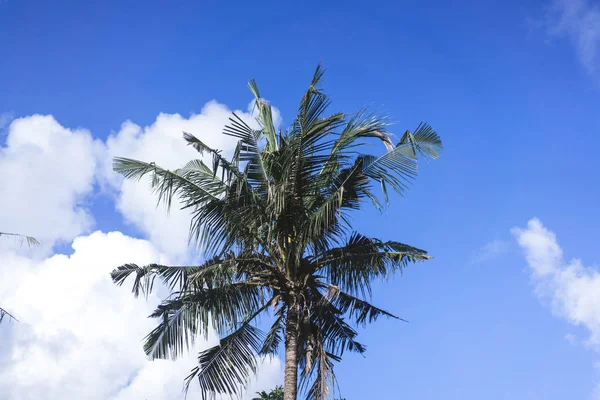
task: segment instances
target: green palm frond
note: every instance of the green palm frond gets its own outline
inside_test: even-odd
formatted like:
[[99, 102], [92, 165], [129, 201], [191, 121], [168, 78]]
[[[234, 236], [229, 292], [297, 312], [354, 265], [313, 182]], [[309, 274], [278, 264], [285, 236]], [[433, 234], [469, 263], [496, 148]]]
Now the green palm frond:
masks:
[[144, 348], [147, 354], [153, 358], [175, 358], [193, 345], [197, 335], [201, 333], [207, 338], [210, 325], [220, 334], [227, 332], [239, 324], [240, 319], [246, 319], [262, 310], [260, 302], [263, 298], [260, 289], [253, 285], [237, 284], [231, 284], [226, 286], [213, 288], [197, 287], [184, 293], [176, 293], [175, 297], [160, 304], [150, 317], [159, 319], [161, 323], [146, 337]]
[[265, 304], [243, 322], [237, 329], [221, 339], [219, 344], [200, 353], [198, 357], [198, 367], [194, 368], [186, 380], [186, 391], [192, 380], [197, 379], [204, 399], [210, 393], [234, 395], [246, 386], [250, 373], [256, 373], [258, 364], [257, 357], [265, 337], [264, 333], [259, 329], [251, 325], [251, 321], [269, 305]]
[[273, 122], [272, 109], [271, 105], [261, 98], [257, 85], [254, 79], [251, 79], [248, 83], [250, 90], [256, 99], [254, 105], [258, 111], [258, 116], [257, 120], [262, 129], [261, 128], [260, 134], [257, 138], [257, 140], [263, 135], [267, 138], [267, 149], [271, 151], [278, 151], [278, 146], [275, 127]]
[[126, 158], [116, 157], [113, 163], [113, 169], [128, 179], [139, 180], [149, 174], [151, 178], [151, 186], [158, 198], [158, 203], [164, 202], [169, 210], [173, 197], [178, 196], [182, 202], [186, 205], [194, 204], [200, 206], [212, 200], [220, 200], [221, 191], [212, 192], [200, 182], [195, 182], [191, 180], [183, 174], [173, 171], [166, 170], [153, 163], [148, 163]]
[[278, 349], [282, 340], [282, 335], [284, 330], [285, 316], [285, 307], [281, 307], [275, 312], [276, 318], [266, 336], [259, 354], [264, 355], [268, 355], [272, 356], [276, 355]]
[[163, 304], [150, 316], [161, 319], [159, 325], [146, 336], [144, 344], [144, 350], [148, 356], [154, 359], [166, 359], [170, 358], [175, 359], [181, 355], [192, 347], [201, 328], [207, 337], [208, 331], [207, 317], [202, 318], [198, 304], [193, 302], [180, 302], [176, 307], [172, 307], [172, 304]]
[[131, 274], [135, 274], [135, 279], [131, 290], [136, 298], [141, 294], [146, 297], [153, 291], [155, 277], [160, 277], [161, 281], [165, 284], [172, 290], [183, 290], [187, 285], [189, 275], [198, 271], [200, 267], [194, 266], [167, 266], [155, 264], [150, 264], [143, 267], [130, 263], [121, 266], [111, 272], [111, 276], [115, 284], [121, 286]]
[[441, 139], [435, 130], [425, 123], [420, 123], [414, 134], [407, 130], [396, 147], [402, 149], [405, 155], [412, 158], [416, 158], [419, 153], [426, 159], [429, 157], [436, 160], [438, 158], [443, 147]]
[[381, 316], [397, 319], [402, 319], [365, 301], [351, 295], [343, 292], [337, 287], [333, 285], [329, 285], [327, 288], [326, 298], [343, 314], [348, 314], [349, 318], [356, 322], [357, 324], [365, 326], [368, 323], [373, 323]]

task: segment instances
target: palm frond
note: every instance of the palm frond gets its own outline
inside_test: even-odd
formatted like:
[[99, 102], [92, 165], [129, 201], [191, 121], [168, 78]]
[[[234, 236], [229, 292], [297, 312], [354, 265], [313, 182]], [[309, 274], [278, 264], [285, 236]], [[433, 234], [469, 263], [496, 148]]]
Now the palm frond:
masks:
[[212, 157], [213, 161], [212, 170], [215, 176], [221, 167], [223, 174], [228, 175], [228, 182], [233, 174], [239, 178], [241, 174], [235, 163], [228, 161], [221, 155], [221, 151], [212, 148], [208, 146], [191, 133], [183, 132], [184, 140], [201, 154], [209, 153]]
[[144, 348], [147, 354], [154, 358], [161, 358], [176, 357], [192, 346], [197, 335], [201, 333], [207, 338], [209, 326], [212, 326], [220, 335], [236, 327], [241, 319], [244, 321], [262, 309], [261, 302], [264, 298], [256, 286], [240, 283], [213, 288], [196, 288], [188, 293], [176, 293], [174, 298], [165, 301], [149, 316], [161, 320], [157, 327], [145, 338]]
[[246, 386], [250, 373], [256, 373], [258, 362], [257, 357], [261, 350], [265, 335], [262, 331], [250, 324], [256, 317], [268, 307], [269, 301], [246, 319], [238, 328], [220, 340], [219, 344], [200, 353], [198, 359], [198, 366], [193, 369], [186, 379], [186, 392], [192, 380], [197, 379], [200, 387], [203, 399], [210, 393], [226, 394], [231, 396], [238, 393]]
[[127, 158], [115, 157], [113, 163], [113, 170], [119, 173], [128, 179], [139, 180], [147, 175], [151, 175], [151, 186], [158, 198], [158, 203], [164, 202], [169, 210], [171, 206], [172, 200], [175, 196], [179, 196], [184, 205], [194, 204], [199, 205], [206, 203], [212, 200], [220, 200], [220, 192], [214, 193], [197, 183], [180, 174], [175, 171], [170, 171], [162, 168], [153, 163], [148, 163]]
[[[267, 141], [267, 151], [277, 151], [278, 147], [275, 128], [273, 121], [272, 110], [271, 105], [261, 98], [257, 85], [254, 79], [252, 79], [247, 83], [250, 89], [255, 98], [255, 102], [254, 106], [258, 109], [258, 115], [257, 120], [262, 129], [261, 129], [260, 133], [266, 137]], [[261, 137], [259, 136], [257, 140]]]
[[433, 159], [438, 158], [443, 147], [441, 139], [435, 130], [430, 126], [429, 124], [421, 122], [413, 134], [407, 130], [399, 142], [396, 148], [400, 148], [404, 155], [412, 158], [416, 158], [418, 154], [422, 154], [426, 160], [428, 156]]
[[146, 297], [153, 291], [155, 277], [160, 277], [161, 281], [172, 290], [182, 291], [187, 287], [188, 275], [196, 273], [203, 267], [193, 266], [168, 266], [156, 264], [151, 264], [141, 267], [136, 264], [130, 263], [120, 266], [111, 272], [111, 277], [116, 285], [121, 286], [131, 274], [135, 274], [135, 279], [132, 287], [132, 291], [135, 297], [139, 297], [140, 293]]
[[332, 248], [315, 258], [314, 263], [316, 269], [323, 270], [331, 284], [338, 286], [345, 292], [352, 294], [360, 293], [364, 297], [371, 294], [371, 280], [378, 278], [386, 278], [390, 272], [400, 272], [410, 262], [414, 263], [431, 258], [426, 251], [395, 241], [383, 241], [354, 233], [344, 246]]
[[158, 308], [151, 316], [160, 318], [161, 323], [147, 335], [144, 340], [144, 350], [148, 356], [154, 359], [165, 359], [170, 358], [175, 359], [181, 355], [192, 347], [199, 332], [202, 328], [206, 337], [208, 333], [208, 326], [206, 318], [203, 319], [197, 303], [183, 301], [177, 303], [177, 307], [170, 308], [171, 304], [161, 305]]
[[3, 318], [8, 318], [9, 320], [13, 320], [18, 322], [18, 319], [4, 309], [0, 307], [0, 323], [5, 319]]
[[28, 247], [35, 247], [40, 245], [39, 241], [35, 238], [34, 237], [20, 234], [3, 232], [0, 232], [0, 237], [3, 236], [13, 237], [19, 239], [24, 239], [27, 243]]
[[280, 307], [276, 313], [276, 318], [266, 336], [261, 349], [259, 353], [262, 355], [268, 355], [272, 356], [276, 354], [280, 344], [282, 340], [283, 333], [285, 325], [285, 307]]
[[358, 324], [364, 326], [368, 323], [374, 322], [381, 316], [404, 320], [388, 312], [373, 305], [366, 301], [345, 293], [335, 286], [330, 284], [328, 285], [325, 297], [337, 308], [344, 314], [348, 314], [349, 318], [353, 320]]

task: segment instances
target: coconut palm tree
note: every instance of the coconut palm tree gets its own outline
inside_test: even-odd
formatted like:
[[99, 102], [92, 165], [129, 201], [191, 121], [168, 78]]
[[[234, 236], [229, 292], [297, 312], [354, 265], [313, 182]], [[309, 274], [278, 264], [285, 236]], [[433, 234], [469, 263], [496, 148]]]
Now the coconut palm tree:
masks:
[[283, 386], [276, 386], [275, 389], [271, 390], [268, 394], [266, 391], [257, 392], [256, 395], [259, 397], [255, 397], [251, 400], [283, 400], [284, 398], [284, 393]]
[[[267, 393], [266, 391], [257, 392], [256, 395], [259, 397], [255, 397], [251, 400], [284, 400], [284, 393], [283, 386], [276, 386], [275, 389], [274, 389]], [[341, 398], [339, 399], [335, 399], [338, 400], [346, 400], [345, 398]]]
[[[36, 246], [40, 244], [34, 237], [13, 233], [0, 232], [0, 237], [4, 236], [7, 237], [11, 237], [26, 241], [29, 247]], [[0, 324], [6, 317], [13, 320], [18, 321], [14, 316], [4, 309], [0, 307]]]
[[[254, 79], [248, 83], [254, 96], [259, 129], [254, 129], [234, 113], [223, 132], [239, 141], [230, 159], [188, 132], [183, 138], [201, 154], [211, 156], [212, 162], [194, 159], [180, 169], [168, 171], [155, 164], [124, 158], [114, 158], [114, 170], [126, 178], [138, 180], [148, 175], [159, 201], [170, 207], [174, 198], [179, 198], [183, 209], [191, 211], [190, 240], [204, 252], [205, 262], [199, 266], [123, 265], [112, 272], [113, 281], [120, 286], [131, 275], [135, 276], [133, 291], [136, 296], [150, 292], [157, 277], [172, 290], [172, 294], [151, 314], [159, 324], [145, 339], [145, 351], [152, 358], [177, 357], [190, 347], [199, 334], [207, 335], [212, 327], [220, 337], [220, 344], [199, 353], [197, 365], [186, 379], [186, 386], [196, 379], [203, 394], [238, 394], [256, 370], [261, 356], [275, 355], [282, 343], [285, 355], [284, 384], [285, 400], [295, 400], [300, 391], [309, 399], [326, 399], [335, 388], [334, 363], [340, 361], [345, 351], [363, 353], [366, 347], [357, 341], [356, 325], [364, 325], [382, 317], [398, 317], [369, 303], [372, 281], [400, 272], [407, 264], [429, 259], [426, 251], [397, 241], [373, 238], [354, 231], [350, 215], [369, 201], [379, 210], [387, 206], [389, 188], [403, 194], [417, 173], [418, 157], [437, 158], [442, 146], [439, 136], [428, 124], [420, 124], [414, 132], [406, 131], [397, 143], [392, 142], [387, 119], [364, 110], [352, 115], [340, 113], [326, 114], [330, 101], [319, 86], [324, 70], [319, 65], [308, 89], [301, 99], [296, 117], [287, 131], [278, 130], [273, 122], [271, 106], [261, 97]], [[270, 328], [263, 332], [254, 323], [263, 314], [270, 315]], [[382, 142], [380, 155], [366, 153], [370, 141]]]

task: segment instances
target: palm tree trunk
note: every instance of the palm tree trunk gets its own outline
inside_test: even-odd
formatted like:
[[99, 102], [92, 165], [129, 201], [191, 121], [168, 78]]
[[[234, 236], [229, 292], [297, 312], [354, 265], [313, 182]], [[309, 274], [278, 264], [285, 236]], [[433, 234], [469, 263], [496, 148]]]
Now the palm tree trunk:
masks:
[[286, 325], [285, 342], [285, 357], [284, 380], [284, 400], [297, 400], [297, 386], [298, 364], [298, 324], [299, 320], [298, 309], [298, 304], [294, 301], [289, 309]]

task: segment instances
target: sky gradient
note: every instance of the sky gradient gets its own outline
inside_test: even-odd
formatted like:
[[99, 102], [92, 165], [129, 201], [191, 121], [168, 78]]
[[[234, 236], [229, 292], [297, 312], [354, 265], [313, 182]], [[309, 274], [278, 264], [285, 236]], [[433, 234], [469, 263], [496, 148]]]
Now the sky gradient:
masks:
[[[262, 94], [277, 108], [281, 127], [289, 123], [317, 64], [322, 61], [327, 70], [323, 87], [333, 101], [331, 111], [354, 112], [367, 105], [391, 116], [397, 136], [427, 120], [441, 135], [445, 148], [440, 160], [420, 166], [420, 176], [405, 198], [393, 197], [391, 207], [383, 213], [368, 208], [354, 216], [357, 230], [372, 236], [397, 240], [428, 250], [435, 259], [408, 268], [402, 276], [376, 285], [373, 302], [410, 322], [380, 321], [360, 333], [367, 348], [366, 358], [349, 354], [337, 368], [342, 397], [349, 399], [600, 399], [600, 328], [599, 221], [600, 69], [600, 3], [588, 0], [433, 2], [365, 2], [243, 3], [147, 1], [63, 2], [0, 0], [0, 230], [35, 235], [43, 245], [32, 251], [9, 242], [0, 242], [0, 304], [18, 315], [21, 323], [0, 324], [0, 399], [43, 399], [181, 400], [181, 381], [194, 365], [194, 354], [174, 363], [145, 361], [140, 341], [154, 324], [145, 318], [160, 297], [135, 301], [127, 288], [114, 288], [107, 273], [123, 262], [183, 262], [195, 257], [186, 250], [187, 216], [179, 212], [167, 217], [143, 183], [124, 182], [111, 172], [111, 157], [124, 156], [153, 161], [173, 169], [195, 156], [180, 137], [185, 129], [213, 145], [230, 151], [233, 143], [219, 134], [231, 110], [239, 110], [250, 122], [248, 79], [256, 78]], [[279, 358], [265, 363], [251, 390], [267, 389], [283, 381]]]

